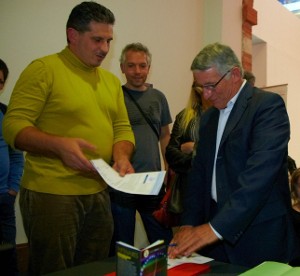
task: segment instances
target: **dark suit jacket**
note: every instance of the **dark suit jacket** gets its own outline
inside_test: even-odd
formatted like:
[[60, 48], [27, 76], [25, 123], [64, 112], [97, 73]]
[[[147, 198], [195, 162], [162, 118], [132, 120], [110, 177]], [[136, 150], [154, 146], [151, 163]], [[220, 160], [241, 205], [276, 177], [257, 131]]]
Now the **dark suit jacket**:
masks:
[[237, 99], [228, 119], [219, 147], [216, 164], [217, 205], [218, 209], [216, 215], [211, 212], [211, 187], [219, 113], [218, 109], [212, 108], [203, 114], [200, 125], [200, 137], [195, 158], [190, 176], [189, 188], [185, 201], [185, 208], [182, 223], [190, 225], [198, 225], [209, 222], [218, 233], [223, 237], [223, 241], [219, 243], [225, 250], [229, 262], [250, 267], [267, 260], [287, 262], [297, 256], [297, 245], [294, 230], [290, 217], [291, 208], [287, 170], [287, 148], [290, 135], [290, 125], [284, 102], [279, 95], [257, 89], [246, 83]]

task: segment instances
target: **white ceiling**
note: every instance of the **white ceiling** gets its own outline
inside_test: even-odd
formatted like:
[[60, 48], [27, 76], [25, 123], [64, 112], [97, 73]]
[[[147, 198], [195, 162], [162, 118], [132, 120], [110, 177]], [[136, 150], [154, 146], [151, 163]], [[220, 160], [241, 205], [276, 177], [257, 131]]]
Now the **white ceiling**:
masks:
[[282, 5], [294, 14], [299, 18], [300, 18], [300, 0], [278, 0]]

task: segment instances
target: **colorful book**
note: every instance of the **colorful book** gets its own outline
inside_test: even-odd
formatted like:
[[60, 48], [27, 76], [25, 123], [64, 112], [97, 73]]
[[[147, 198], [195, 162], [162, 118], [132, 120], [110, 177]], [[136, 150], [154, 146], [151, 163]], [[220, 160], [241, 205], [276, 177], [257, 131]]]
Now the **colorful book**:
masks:
[[117, 275], [120, 276], [141, 276], [155, 275], [158, 276], [167, 276], [167, 247], [162, 239], [142, 249], [139, 249], [135, 247], [120, 241], [116, 243], [117, 265]]

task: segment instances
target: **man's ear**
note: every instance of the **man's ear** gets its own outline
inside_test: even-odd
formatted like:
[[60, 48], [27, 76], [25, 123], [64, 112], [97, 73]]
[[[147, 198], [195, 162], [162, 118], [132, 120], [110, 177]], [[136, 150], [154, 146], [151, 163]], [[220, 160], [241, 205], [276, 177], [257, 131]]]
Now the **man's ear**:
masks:
[[124, 72], [124, 64], [120, 63], [120, 68], [122, 72], [123, 74]]
[[242, 77], [241, 71], [238, 67], [234, 67], [233, 69], [232, 67], [231, 74], [232, 76], [234, 81], [239, 81]]
[[79, 32], [73, 28], [68, 28], [67, 31], [67, 37], [69, 42], [72, 43], [76, 42], [78, 38], [79, 34]]

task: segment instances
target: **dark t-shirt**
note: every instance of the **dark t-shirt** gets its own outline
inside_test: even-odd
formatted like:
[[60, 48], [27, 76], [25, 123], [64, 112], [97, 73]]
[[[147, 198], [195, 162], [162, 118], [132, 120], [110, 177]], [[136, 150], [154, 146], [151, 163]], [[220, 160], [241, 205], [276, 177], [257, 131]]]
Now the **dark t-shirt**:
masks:
[[150, 87], [145, 91], [140, 91], [128, 90], [124, 91], [124, 96], [129, 118], [135, 137], [136, 149], [133, 155], [132, 162], [134, 168], [136, 172], [155, 171], [161, 170], [161, 165], [159, 145], [157, 136], [147, 122], [139, 110], [126, 93], [130, 93], [139, 105], [145, 114], [149, 118], [159, 134], [161, 131], [161, 127], [171, 124], [172, 120], [168, 104], [166, 98], [162, 92], [156, 89]]

